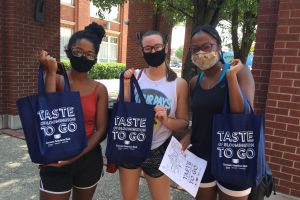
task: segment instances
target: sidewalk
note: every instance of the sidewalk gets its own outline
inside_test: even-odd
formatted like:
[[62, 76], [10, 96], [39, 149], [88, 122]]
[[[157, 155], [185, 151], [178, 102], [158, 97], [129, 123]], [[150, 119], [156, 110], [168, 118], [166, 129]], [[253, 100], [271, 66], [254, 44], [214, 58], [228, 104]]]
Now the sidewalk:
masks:
[[[0, 171], [0, 200], [35, 200], [39, 199], [39, 171], [36, 165], [31, 162], [27, 151], [27, 147], [25, 141], [21, 139], [6, 135], [0, 129], [0, 150], [1, 154]], [[105, 173], [104, 177], [100, 180], [93, 200], [117, 200], [121, 199], [120, 193], [118, 173], [113, 174]], [[150, 200], [151, 198], [147, 186], [146, 181], [142, 178], [140, 182], [139, 200]], [[193, 200], [192, 196], [183, 191], [172, 188], [171, 193], [173, 200]], [[297, 198], [287, 197], [280, 194], [267, 199], [271, 200], [292, 200]]]
[[[39, 171], [37, 166], [31, 162], [27, 151], [27, 147], [25, 141], [20, 139], [5, 135], [0, 133], [0, 150], [1, 154], [0, 173], [0, 200], [35, 200], [39, 199]], [[113, 174], [105, 173], [104, 177], [100, 180], [93, 200], [117, 200], [121, 199], [120, 193], [118, 173]], [[140, 182], [139, 200], [151, 200], [147, 186], [146, 181], [142, 178]], [[180, 200], [184, 199], [189, 200], [193, 199], [190, 195], [185, 192], [174, 189], [171, 192], [173, 200]]]

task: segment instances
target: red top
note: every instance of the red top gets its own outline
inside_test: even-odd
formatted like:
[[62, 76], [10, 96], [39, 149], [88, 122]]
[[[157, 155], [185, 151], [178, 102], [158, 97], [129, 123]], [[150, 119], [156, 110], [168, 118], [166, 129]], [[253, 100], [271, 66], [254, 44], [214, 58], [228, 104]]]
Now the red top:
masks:
[[[82, 108], [84, 116], [85, 125], [86, 135], [88, 138], [94, 133], [95, 129], [96, 120], [97, 94], [97, 89], [99, 86], [99, 84], [97, 84], [94, 89], [90, 94], [83, 96], [81, 96], [81, 100]], [[61, 88], [59, 83], [62, 79], [61, 75], [60, 78], [56, 79], [56, 85], [57, 91], [63, 91], [63, 88]]]
[[95, 87], [95, 88], [92, 93], [89, 94], [84, 96], [81, 96], [81, 100], [84, 117], [85, 123], [86, 134], [88, 138], [93, 134], [95, 130], [96, 117], [97, 91], [96, 93], [98, 86], [99, 88], [99, 84], [98, 83]]

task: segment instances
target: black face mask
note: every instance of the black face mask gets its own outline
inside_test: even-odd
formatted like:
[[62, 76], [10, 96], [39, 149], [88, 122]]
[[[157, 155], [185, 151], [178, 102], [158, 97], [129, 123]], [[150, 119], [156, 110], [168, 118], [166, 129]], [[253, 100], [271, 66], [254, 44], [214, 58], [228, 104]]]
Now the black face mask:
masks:
[[72, 55], [69, 55], [70, 62], [73, 69], [74, 69], [78, 72], [88, 72], [93, 66], [97, 61], [98, 60], [88, 60], [85, 56], [79, 57], [75, 57], [75, 56], [71, 54]]
[[164, 47], [161, 51], [158, 51], [153, 53], [151, 52], [152, 53], [147, 53], [143, 52], [143, 56], [148, 65], [152, 67], [157, 67], [161, 65], [165, 60], [166, 56], [165, 49]]

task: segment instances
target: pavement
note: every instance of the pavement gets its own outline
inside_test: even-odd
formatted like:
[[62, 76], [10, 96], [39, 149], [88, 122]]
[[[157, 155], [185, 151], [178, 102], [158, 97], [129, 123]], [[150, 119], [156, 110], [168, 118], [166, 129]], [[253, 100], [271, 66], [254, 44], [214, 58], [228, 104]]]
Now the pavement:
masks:
[[[24, 140], [22, 130], [2, 130], [0, 132], [0, 156], [1, 160], [0, 165], [0, 200], [35, 200], [39, 199], [39, 171], [37, 165], [31, 162], [27, 150], [27, 146]], [[96, 200], [117, 200], [121, 199], [119, 181], [119, 177], [118, 172], [114, 174], [106, 173], [99, 183], [93, 199]], [[111, 102], [116, 99], [118, 92], [118, 80], [100, 80], [103, 84], [107, 86]], [[171, 195], [173, 200], [191, 200], [194, 198], [184, 191], [171, 187]], [[141, 178], [140, 183], [139, 200], [150, 200], [151, 198], [147, 188], [147, 184], [144, 178]], [[280, 194], [277, 195], [267, 199], [272, 200], [293, 200], [298, 199]], [[105, 143], [102, 144], [104, 148]]]
[[[0, 129], [0, 154], [1, 158], [0, 167], [0, 200], [39, 200], [39, 171], [37, 165], [31, 162], [27, 150], [27, 146], [24, 140], [5, 134]], [[120, 200], [121, 198], [119, 184], [119, 176], [117, 171], [115, 174], [106, 173], [99, 183], [93, 199], [96, 200]], [[176, 189], [171, 187], [171, 195], [173, 200], [191, 200], [194, 198], [184, 191]], [[145, 179], [141, 177], [140, 182], [139, 200], [149, 200], [151, 199]], [[292, 200], [297, 198], [288, 197], [281, 194], [267, 198], [270, 200]]]
[[[0, 132], [0, 150], [1, 154], [0, 171], [0, 200], [35, 200], [39, 199], [39, 173], [38, 166], [30, 161], [27, 151], [27, 146], [24, 140], [4, 134]], [[99, 183], [93, 199], [96, 200], [117, 200], [121, 199], [119, 184], [119, 177], [118, 172], [114, 174], [106, 173]], [[140, 183], [139, 200], [151, 200], [145, 179], [141, 177]], [[192, 196], [185, 192], [172, 188], [171, 193], [173, 200], [180, 200], [184, 199], [189, 200], [193, 200]]]

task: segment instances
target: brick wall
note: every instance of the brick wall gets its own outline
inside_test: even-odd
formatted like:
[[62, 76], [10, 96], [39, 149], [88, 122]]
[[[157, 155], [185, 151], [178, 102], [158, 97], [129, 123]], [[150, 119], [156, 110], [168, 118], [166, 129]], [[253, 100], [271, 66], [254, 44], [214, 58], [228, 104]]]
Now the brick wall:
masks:
[[118, 56], [119, 62], [126, 64], [127, 54], [127, 48], [128, 28], [129, 10], [129, 3], [127, 2], [123, 5], [123, 9], [121, 9], [120, 16], [121, 22], [120, 26], [121, 30], [121, 33], [119, 38], [120, 42], [119, 49], [119, 54]]
[[82, 30], [83, 30], [85, 26], [87, 26], [90, 22], [90, 0], [76, 0], [75, 3], [75, 11], [76, 27], [75, 31]]
[[265, 0], [260, 2], [260, 16], [258, 19], [258, 25], [256, 49], [254, 59], [254, 68], [253, 72], [255, 76], [256, 86], [256, 106], [259, 111], [265, 111], [266, 121], [266, 148], [267, 158], [272, 168], [276, 181], [278, 191], [290, 195], [300, 197], [300, 57], [300, 1], [296, 0]]
[[137, 44], [136, 35], [137, 32], [145, 32], [152, 29], [152, 14], [153, 10], [151, 5], [144, 3], [139, 3], [131, 1], [129, 1], [129, 23], [128, 28], [127, 49], [127, 55], [126, 66], [130, 68], [133, 67], [139, 67], [146, 66], [146, 63], [144, 61], [142, 57], [142, 53], [140, 51], [139, 44]]
[[3, 4], [0, 8], [0, 39], [1, 43], [0, 48], [0, 115], [3, 115], [5, 111], [4, 110], [5, 106], [4, 95], [4, 85], [3, 81], [4, 77], [4, 58], [3, 60], [4, 51], [5, 47], [3, 46], [5, 45], [4, 34], [5, 29], [4, 28], [4, 15], [5, 17], [4, 9], [3, 9], [5, 5], [3, 2]]
[[61, 19], [66, 20], [71, 22], [75, 22], [75, 7], [73, 6], [61, 4], [60, 12], [61, 14]]
[[[2, 88], [1, 94], [5, 97], [1, 104], [1, 114], [17, 115], [15, 103], [18, 98], [32, 94], [36, 92], [37, 59], [36, 57], [38, 50], [45, 49], [58, 58], [59, 54], [59, 14], [60, 4], [59, 0], [51, 0], [47, 1], [45, 9], [45, 22], [41, 23], [34, 21], [33, 16], [35, 5], [35, 0], [11, 0], [1, 2], [1, 40], [4, 48], [1, 53], [1, 73], [3, 73], [3, 82], [6, 86]], [[5, 21], [3, 20], [5, 16]]]
[[272, 61], [273, 52], [275, 37], [277, 23], [278, 13], [279, 0], [263, 0], [259, 5], [259, 10], [257, 35], [256, 36], [255, 55], [253, 61], [253, 68], [252, 72], [255, 79], [255, 86], [256, 90], [255, 103], [254, 101], [256, 112], [264, 113], [266, 104], [268, 88], [269, 78]]

